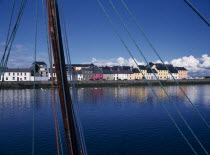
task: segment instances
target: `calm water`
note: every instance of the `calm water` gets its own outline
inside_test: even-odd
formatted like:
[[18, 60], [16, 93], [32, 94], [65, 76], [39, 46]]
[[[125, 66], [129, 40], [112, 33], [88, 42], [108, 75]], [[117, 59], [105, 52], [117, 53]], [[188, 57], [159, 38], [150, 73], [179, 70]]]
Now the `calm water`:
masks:
[[[132, 155], [163, 154], [167, 155], [172, 154], [193, 154], [192, 152], [175, 127], [151, 91], [148, 87], [108, 87], [104, 88], [79, 88], [77, 91], [80, 110], [80, 114], [89, 155]], [[0, 155], [24, 155], [31, 154], [32, 136], [32, 118], [33, 96], [33, 90], [28, 89], [22, 90], [0, 90]], [[40, 88], [37, 92], [35, 110], [35, 154], [40, 155], [51, 155], [56, 154], [55, 133], [53, 115], [53, 109], [51, 101], [51, 89], [42, 90]], [[210, 131], [201, 120], [181, 92], [176, 86], [168, 86], [166, 88], [177, 105], [192, 128], [207, 150], [210, 152]], [[183, 86], [183, 88], [195, 105], [210, 124], [210, 85], [193, 85], [191, 86]], [[154, 87], [163, 102], [167, 107], [186, 136], [199, 154], [204, 154], [201, 148], [186, 127], [178, 115], [173, 105], [171, 105], [160, 87]], [[65, 142], [64, 135], [62, 129], [62, 139], [65, 148]], [[61, 116], [59, 119], [61, 124]], [[63, 125], [60, 125], [61, 130]]]

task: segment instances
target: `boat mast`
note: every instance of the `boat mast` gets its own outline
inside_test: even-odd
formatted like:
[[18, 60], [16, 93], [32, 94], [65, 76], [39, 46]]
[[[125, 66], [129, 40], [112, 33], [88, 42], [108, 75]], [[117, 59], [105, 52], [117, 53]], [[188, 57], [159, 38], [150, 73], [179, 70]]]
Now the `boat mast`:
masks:
[[64, 127], [65, 134], [66, 136], [66, 140], [68, 151], [68, 155], [77, 155], [79, 154], [77, 142], [75, 125], [73, 113], [73, 107], [69, 89], [69, 85], [67, 79], [65, 61], [63, 46], [61, 31], [58, 6], [57, 1], [58, 0], [46, 0], [46, 3], [48, 15], [48, 27], [49, 37], [51, 44], [54, 58], [54, 62], [56, 71], [58, 90], [59, 91], [60, 103], [61, 108]]

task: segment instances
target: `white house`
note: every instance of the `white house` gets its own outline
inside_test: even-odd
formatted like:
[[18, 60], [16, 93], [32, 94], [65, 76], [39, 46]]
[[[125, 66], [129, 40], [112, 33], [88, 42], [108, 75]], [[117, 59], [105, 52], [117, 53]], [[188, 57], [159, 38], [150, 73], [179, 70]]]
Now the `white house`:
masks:
[[[174, 77], [175, 79], [178, 79], [178, 72], [176, 68], [172, 67], [168, 69], [170, 70], [171, 74], [170, 73], [168, 73], [168, 79], [173, 79], [173, 77]], [[172, 76], [174, 76], [172, 77]], [[172, 75], [171, 75], [172, 74]]]
[[[146, 79], [148, 79], [148, 80], [156, 80], [156, 77], [158, 77], [158, 72], [154, 69], [151, 70], [150, 68], [147, 69]], [[153, 72], [155, 72], [153, 73]], [[155, 77], [155, 76], [157, 76]]]
[[32, 73], [31, 69], [21, 68], [7, 68], [4, 73], [4, 77], [3, 74], [0, 78], [0, 81], [4, 80], [5, 81], [32, 81], [33, 78], [31, 74]]
[[75, 81], [83, 81], [83, 75], [81, 70], [75, 70], [77, 71], [73, 71], [73, 76]]

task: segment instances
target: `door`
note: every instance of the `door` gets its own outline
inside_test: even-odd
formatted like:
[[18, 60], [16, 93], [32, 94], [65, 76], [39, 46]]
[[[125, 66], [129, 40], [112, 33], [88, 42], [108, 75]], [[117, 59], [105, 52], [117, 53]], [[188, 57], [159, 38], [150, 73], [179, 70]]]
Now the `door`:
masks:
[[17, 77], [17, 81], [19, 81], [19, 77]]

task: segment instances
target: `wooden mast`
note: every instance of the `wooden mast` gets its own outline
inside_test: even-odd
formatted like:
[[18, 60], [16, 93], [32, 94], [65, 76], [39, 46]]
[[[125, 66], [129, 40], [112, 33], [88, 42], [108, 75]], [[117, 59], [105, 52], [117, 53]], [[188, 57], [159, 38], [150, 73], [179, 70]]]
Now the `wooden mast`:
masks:
[[73, 114], [73, 109], [72, 102], [69, 89], [69, 85], [67, 79], [65, 61], [61, 31], [60, 25], [59, 12], [56, 0], [46, 0], [48, 15], [48, 28], [50, 41], [52, 45], [52, 49], [54, 57], [54, 61], [56, 72], [58, 89], [59, 93], [60, 100], [60, 104], [61, 108], [63, 121], [66, 138], [67, 147], [68, 151], [68, 155], [77, 155], [79, 154], [76, 135], [75, 124]]

